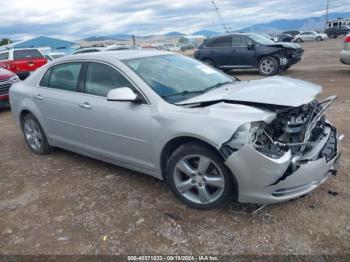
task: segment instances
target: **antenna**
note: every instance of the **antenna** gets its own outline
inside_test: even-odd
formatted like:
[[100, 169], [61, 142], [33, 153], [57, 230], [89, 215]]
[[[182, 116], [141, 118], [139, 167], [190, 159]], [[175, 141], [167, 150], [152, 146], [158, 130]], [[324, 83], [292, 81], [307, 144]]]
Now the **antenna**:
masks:
[[214, 0], [211, 1], [211, 2], [214, 7], [214, 9], [218, 17], [220, 22], [223, 27], [225, 32], [228, 33], [231, 31], [229, 29], [223, 21], [220, 11]]

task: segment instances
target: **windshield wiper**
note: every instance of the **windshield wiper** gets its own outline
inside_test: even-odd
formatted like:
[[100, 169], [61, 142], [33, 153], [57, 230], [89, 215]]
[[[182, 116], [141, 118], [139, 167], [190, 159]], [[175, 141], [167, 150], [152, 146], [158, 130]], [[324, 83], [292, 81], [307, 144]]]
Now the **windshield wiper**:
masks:
[[203, 90], [198, 90], [194, 91], [182, 90], [184, 91], [174, 93], [166, 94], [168, 95], [163, 95], [160, 97], [165, 98], [166, 98], [174, 96], [186, 95], [191, 94], [200, 94], [206, 92]]
[[204, 90], [206, 92], [207, 92], [220, 87], [228, 84], [233, 83], [233, 81], [224, 81], [226, 82], [221, 82], [209, 87]]

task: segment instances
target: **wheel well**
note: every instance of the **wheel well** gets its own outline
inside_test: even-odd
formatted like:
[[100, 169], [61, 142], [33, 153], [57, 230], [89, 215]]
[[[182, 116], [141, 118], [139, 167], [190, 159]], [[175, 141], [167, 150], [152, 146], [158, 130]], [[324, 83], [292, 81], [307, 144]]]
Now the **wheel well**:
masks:
[[[208, 143], [200, 139], [192, 137], [178, 137], [169, 141], [164, 147], [161, 154], [161, 160], [160, 158], [161, 164], [161, 174], [163, 178], [163, 179], [166, 183], [165, 174], [165, 172], [167, 164], [168, 161], [173, 152], [182, 145], [188, 143], [197, 143], [205, 146], [218, 153], [219, 157], [221, 157], [224, 162], [225, 160], [224, 158], [216, 148]], [[235, 195], [234, 197], [237, 202], [238, 200], [238, 194], [239, 190], [238, 183], [233, 173], [228, 169], [229, 171], [232, 175], [234, 183], [235, 191]]]
[[32, 113], [28, 110], [23, 110], [22, 112], [21, 110], [20, 117], [20, 124], [22, 128], [22, 126], [23, 118], [27, 115]]
[[162, 151], [160, 160], [162, 175], [164, 179], [164, 175], [167, 164], [168, 161], [173, 152], [182, 145], [190, 142], [197, 143], [204, 145], [208, 147], [219, 154], [221, 156], [217, 149], [215, 147], [204, 141], [193, 137], [178, 137], [169, 141], [164, 147]]

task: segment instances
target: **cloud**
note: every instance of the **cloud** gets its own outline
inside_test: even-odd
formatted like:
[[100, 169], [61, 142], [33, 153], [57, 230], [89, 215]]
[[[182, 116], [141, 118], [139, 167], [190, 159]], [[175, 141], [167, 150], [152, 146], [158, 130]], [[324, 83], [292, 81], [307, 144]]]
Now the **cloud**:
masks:
[[[210, 0], [174, 0], [170, 1], [158, 0], [139, 1], [135, 0], [63, 0], [17, 0], [8, 2], [0, 8], [0, 36], [7, 36], [13, 38], [21, 38], [36, 35], [64, 36], [71, 39], [76, 39], [89, 36], [107, 35], [119, 33], [150, 34], [157, 34], [175, 31], [190, 33], [204, 28], [214, 30], [222, 30], [212, 4]], [[299, 18], [324, 15], [326, 1], [314, 1], [296, 0], [292, 1], [282, 0], [271, 0], [267, 1], [255, 0], [217, 0], [216, 2], [220, 9], [224, 21], [233, 29], [237, 29], [258, 23], [281, 19]], [[331, 0], [330, 12], [341, 11], [350, 11], [348, 0]]]

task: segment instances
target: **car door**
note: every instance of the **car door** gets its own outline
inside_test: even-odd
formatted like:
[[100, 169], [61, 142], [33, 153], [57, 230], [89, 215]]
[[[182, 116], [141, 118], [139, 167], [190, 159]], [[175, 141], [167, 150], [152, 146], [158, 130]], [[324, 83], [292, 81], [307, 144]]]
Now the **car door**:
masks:
[[85, 88], [85, 94], [79, 101], [79, 122], [82, 129], [85, 149], [91, 153], [112, 161], [117, 161], [121, 164], [125, 164], [129, 166], [139, 167], [151, 170], [155, 167], [152, 160], [151, 147], [152, 129], [151, 108], [144, 98], [144, 103], [139, 103], [115, 101], [107, 101], [106, 97], [108, 92], [113, 89], [123, 87], [128, 87], [137, 92], [138, 92], [134, 85], [129, 81], [123, 73], [111, 65], [98, 62], [91, 62], [86, 65]]
[[216, 67], [228, 67], [232, 66], [232, 62], [234, 55], [235, 50], [232, 47], [232, 36], [228, 35], [224, 36], [216, 37], [210, 40], [206, 45], [206, 46], [209, 50], [208, 57], [214, 61]]
[[255, 65], [256, 59], [256, 46], [253, 45], [253, 40], [252, 40], [246, 36], [242, 35], [233, 35], [232, 38], [232, 46], [233, 50], [232, 55], [231, 64], [236, 67], [251, 67]]
[[55, 144], [59, 144], [67, 147], [80, 148], [82, 145], [82, 134], [78, 124], [77, 114], [78, 110], [77, 102], [81, 95], [78, 91], [78, 84], [81, 74], [82, 63], [76, 62], [70, 62], [56, 65], [47, 70], [40, 82], [33, 95], [33, 101], [35, 102], [44, 118], [47, 135], [53, 140]]

